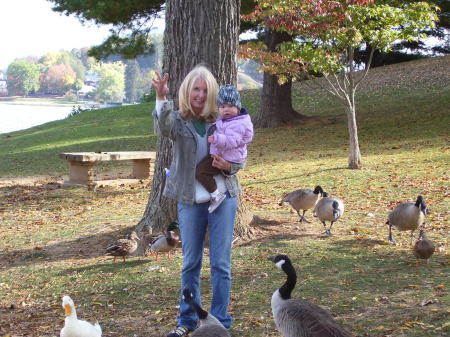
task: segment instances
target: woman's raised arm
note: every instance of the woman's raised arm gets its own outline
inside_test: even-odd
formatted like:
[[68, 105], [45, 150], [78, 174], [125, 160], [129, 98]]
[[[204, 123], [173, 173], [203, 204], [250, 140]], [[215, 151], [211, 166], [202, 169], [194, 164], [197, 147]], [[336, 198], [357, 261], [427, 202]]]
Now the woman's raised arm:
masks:
[[167, 95], [169, 91], [168, 85], [168, 80], [169, 76], [166, 72], [162, 78], [161, 75], [157, 70], [156, 73], [156, 77], [152, 78], [151, 83], [152, 87], [155, 89], [156, 93], [156, 98], [159, 100], [166, 100], [166, 95]]

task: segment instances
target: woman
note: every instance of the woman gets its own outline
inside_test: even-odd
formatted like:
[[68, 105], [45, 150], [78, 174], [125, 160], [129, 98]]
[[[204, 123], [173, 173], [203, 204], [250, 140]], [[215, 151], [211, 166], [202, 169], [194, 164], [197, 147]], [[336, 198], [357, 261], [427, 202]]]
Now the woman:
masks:
[[[196, 165], [209, 154], [208, 135], [212, 134], [217, 113], [216, 99], [218, 91], [218, 85], [212, 73], [205, 66], [196, 66], [184, 79], [179, 90], [179, 111], [173, 111], [172, 102], [166, 101], [168, 74], [163, 77], [158, 73], [151, 83], [156, 92], [155, 131], [173, 141], [173, 158], [163, 194], [177, 201], [183, 256], [183, 265], [181, 279], [181, 289], [190, 288], [196, 302], [200, 304], [200, 280], [205, 234], [208, 228], [211, 272], [212, 298], [210, 312], [229, 330], [233, 319], [228, 313], [231, 285], [231, 251], [234, 222], [237, 206], [237, 196], [242, 192], [236, 173], [244, 165], [227, 162], [219, 156], [214, 157], [213, 166], [222, 170], [222, 174], [215, 176], [216, 183], [220, 191], [227, 197], [213, 213], [208, 212], [210, 195], [195, 178]], [[180, 297], [180, 312], [177, 318], [177, 327], [168, 333], [166, 337], [181, 337], [186, 335], [197, 327], [198, 316]]]

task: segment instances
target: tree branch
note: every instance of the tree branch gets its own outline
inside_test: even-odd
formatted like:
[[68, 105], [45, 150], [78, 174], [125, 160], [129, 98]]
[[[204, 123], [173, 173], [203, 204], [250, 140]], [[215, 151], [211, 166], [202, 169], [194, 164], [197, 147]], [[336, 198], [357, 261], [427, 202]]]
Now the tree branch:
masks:
[[[345, 97], [340, 94], [338, 88], [332, 83], [328, 77], [329, 76], [325, 76], [325, 78], [329, 84], [331, 86], [332, 90], [329, 89], [324, 86], [322, 86], [322, 87], [334, 96], [335, 96], [342, 100], [345, 100]], [[339, 81], [337, 81], [338, 86], [339, 85]], [[336, 76], [335, 74], [334, 76]]]
[[371, 48], [371, 49], [370, 53], [369, 58], [366, 69], [365, 69], [363, 74], [361, 78], [355, 83], [355, 91], [358, 86], [366, 77], [369, 71], [370, 67], [373, 57], [375, 48]]
[[341, 85], [340, 80], [339, 82], [339, 77], [335, 74], [333, 74], [334, 77], [336, 81], [339, 91], [343, 93], [345, 97], [346, 94], [346, 91], [345, 90]]

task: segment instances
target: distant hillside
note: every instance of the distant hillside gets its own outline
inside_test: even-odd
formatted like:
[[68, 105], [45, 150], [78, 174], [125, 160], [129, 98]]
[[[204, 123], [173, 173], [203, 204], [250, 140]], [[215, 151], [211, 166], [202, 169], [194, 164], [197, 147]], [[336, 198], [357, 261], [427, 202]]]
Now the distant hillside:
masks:
[[239, 90], [252, 89], [258, 89], [262, 87], [262, 84], [254, 80], [253, 78], [246, 74], [241, 72], [238, 72], [238, 85], [237, 85]]
[[[358, 90], [364, 92], [392, 87], [398, 87], [407, 88], [412, 87], [416, 88], [437, 87], [442, 87], [450, 85], [450, 54], [448, 56], [428, 58], [405, 62], [379, 67], [369, 69], [368, 75], [361, 84]], [[302, 92], [308, 92], [320, 90], [318, 85], [313, 81], [323, 81], [325, 85], [325, 79], [317, 79], [313, 80], [295, 83], [295, 86]]]

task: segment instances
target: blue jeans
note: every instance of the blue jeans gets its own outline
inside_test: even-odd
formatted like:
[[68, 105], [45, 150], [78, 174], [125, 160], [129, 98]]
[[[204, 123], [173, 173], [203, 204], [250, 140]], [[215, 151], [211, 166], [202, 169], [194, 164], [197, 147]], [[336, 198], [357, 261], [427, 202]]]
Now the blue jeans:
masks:
[[[205, 233], [208, 227], [209, 239], [209, 251], [211, 271], [212, 298], [210, 312], [214, 316], [227, 328], [231, 327], [232, 319], [228, 312], [231, 287], [231, 250], [235, 216], [237, 208], [237, 197], [230, 197], [227, 192], [227, 197], [213, 213], [208, 212], [209, 202], [190, 205], [178, 202], [178, 213], [183, 255], [183, 264], [181, 280], [181, 289], [189, 288], [196, 302], [201, 305], [200, 280], [200, 273], [202, 265], [203, 250]], [[180, 296], [180, 313], [177, 319], [177, 325], [194, 330], [197, 326], [198, 316]]]

